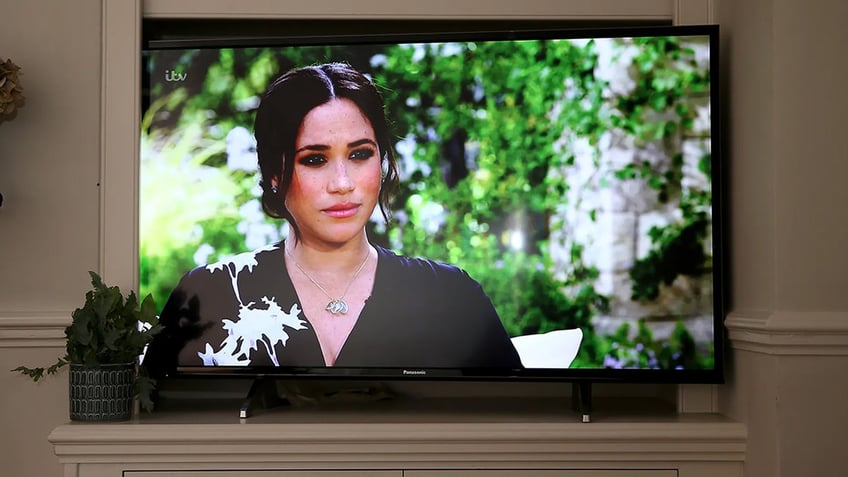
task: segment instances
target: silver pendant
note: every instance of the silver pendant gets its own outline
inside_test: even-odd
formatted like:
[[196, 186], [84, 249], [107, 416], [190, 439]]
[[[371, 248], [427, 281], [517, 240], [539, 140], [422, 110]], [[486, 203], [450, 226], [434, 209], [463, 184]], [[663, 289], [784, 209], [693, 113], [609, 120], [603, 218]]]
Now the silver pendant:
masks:
[[332, 314], [336, 315], [343, 314], [347, 314], [348, 310], [348, 306], [346, 302], [340, 299], [335, 299], [326, 304], [325, 310], [329, 311]]

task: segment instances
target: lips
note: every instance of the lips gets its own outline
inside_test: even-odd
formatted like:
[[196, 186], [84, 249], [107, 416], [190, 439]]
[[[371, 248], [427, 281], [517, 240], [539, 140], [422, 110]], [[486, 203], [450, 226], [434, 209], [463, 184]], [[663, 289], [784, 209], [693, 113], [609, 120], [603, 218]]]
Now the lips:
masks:
[[323, 210], [324, 213], [331, 217], [336, 218], [346, 218], [354, 216], [358, 211], [360, 207], [358, 204], [350, 203], [343, 203], [341, 204], [336, 204], [330, 207]]

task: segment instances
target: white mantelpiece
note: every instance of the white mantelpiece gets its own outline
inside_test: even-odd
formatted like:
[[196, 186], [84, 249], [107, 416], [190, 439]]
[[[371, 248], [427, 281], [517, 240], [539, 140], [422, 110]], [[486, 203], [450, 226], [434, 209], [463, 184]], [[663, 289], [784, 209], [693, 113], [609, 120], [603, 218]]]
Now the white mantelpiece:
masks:
[[[249, 471], [277, 471], [260, 474], [268, 476], [309, 476], [311, 470], [335, 471], [335, 475], [347, 475], [346, 471], [395, 471], [407, 475], [416, 470], [437, 470], [432, 476], [465, 475], [463, 471], [509, 469], [522, 475], [545, 469], [557, 476], [620, 476], [666, 475], [656, 471], [661, 470], [678, 477], [741, 477], [746, 448], [745, 426], [714, 414], [667, 415], [648, 412], [600, 412], [594, 422], [584, 425], [566, 407], [551, 401], [464, 399], [386, 401], [352, 404], [274, 409], [241, 421], [233, 410], [225, 407], [211, 410], [154, 413], [128, 423], [94, 425], [77, 423], [57, 427], [49, 438], [65, 468], [65, 477], [106, 477], [137, 476], [130, 471], [147, 471], [146, 476], [207, 475], [213, 471], [233, 471], [233, 476]], [[580, 473], [591, 469], [597, 473]]]

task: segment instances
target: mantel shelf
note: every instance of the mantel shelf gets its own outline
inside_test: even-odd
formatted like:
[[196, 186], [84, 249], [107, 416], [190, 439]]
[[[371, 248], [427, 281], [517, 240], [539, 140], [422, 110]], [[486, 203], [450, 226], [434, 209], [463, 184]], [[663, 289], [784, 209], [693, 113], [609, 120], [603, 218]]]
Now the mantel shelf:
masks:
[[745, 425], [714, 414], [688, 414], [608, 411], [597, 413], [595, 422], [581, 423], [573, 412], [549, 399], [536, 402], [465, 399], [436, 399], [285, 408], [266, 411], [248, 419], [238, 419], [236, 408], [224, 407], [143, 414], [131, 422], [102, 424], [72, 423], [58, 427], [48, 436], [62, 462], [119, 463], [127, 468], [149, 463], [207, 465], [243, 468], [245, 462], [278, 468], [310, 468], [317, 463], [344, 468], [437, 468], [465, 466], [536, 468], [611, 465], [668, 466], [672, 464], [718, 462], [742, 466], [746, 447]]

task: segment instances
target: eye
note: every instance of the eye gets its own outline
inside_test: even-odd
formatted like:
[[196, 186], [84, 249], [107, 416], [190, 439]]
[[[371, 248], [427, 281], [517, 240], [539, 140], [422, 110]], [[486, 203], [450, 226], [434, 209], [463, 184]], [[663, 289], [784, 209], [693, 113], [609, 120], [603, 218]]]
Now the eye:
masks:
[[357, 149], [352, 152], [349, 157], [352, 160], [358, 160], [363, 161], [369, 159], [375, 155], [375, 151], [371, 148], [360, 148], [362, 149]]
[[311, 154], [298, 158], [298, 163], [305, 166], [310, 167], [315, 167], [320, 166], [326, 163], [326, 158], [319, 154]]

